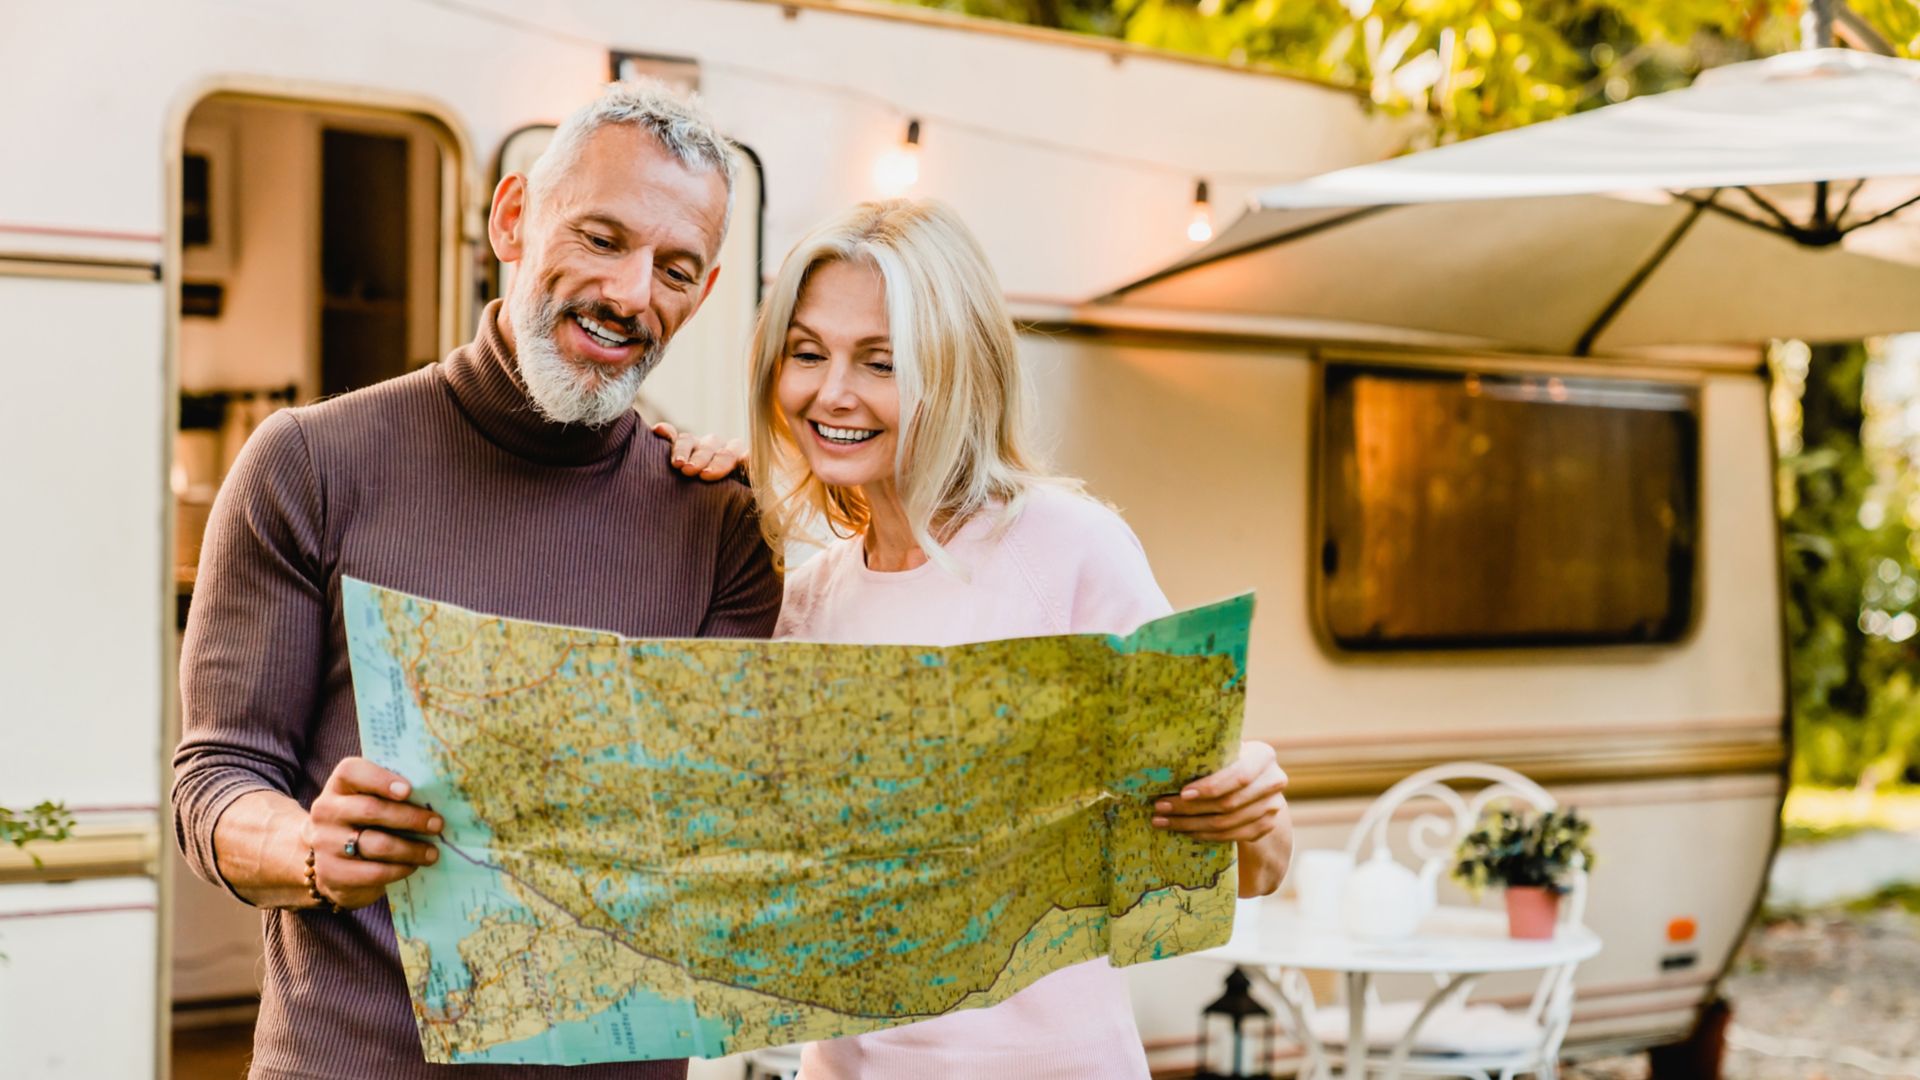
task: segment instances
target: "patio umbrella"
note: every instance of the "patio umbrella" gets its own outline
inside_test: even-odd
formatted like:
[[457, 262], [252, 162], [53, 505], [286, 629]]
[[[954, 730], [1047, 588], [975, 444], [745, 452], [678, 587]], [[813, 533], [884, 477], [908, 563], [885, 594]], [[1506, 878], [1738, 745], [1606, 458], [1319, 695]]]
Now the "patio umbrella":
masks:
[[1462, 336], [1521, 349], [1583, 355], [1675, 344], [1748, 343], [1774, 338], [1839, 340], [1920, 328], [1920, 120], [1920, 62], [1821, 48], [1715, 69], [1683, 89], [1259, 192], [1250, 211], [1194, 255], [1095, 301], [1096, 305], [1372, 324]]

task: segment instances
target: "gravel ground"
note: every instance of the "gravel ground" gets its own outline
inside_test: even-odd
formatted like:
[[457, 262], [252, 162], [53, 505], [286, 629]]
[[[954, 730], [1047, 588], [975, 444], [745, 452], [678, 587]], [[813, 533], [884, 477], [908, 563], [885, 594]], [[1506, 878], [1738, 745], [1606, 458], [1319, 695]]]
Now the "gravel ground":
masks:
[[[1880, 1080], [1887, 1077], [1920, 1078], [1920, 916], [1892, 903], [1869, 911], [1832, 910], [1768, 922], [1752, 934], [1725, 985], [1734, 1014], [1724, 1080]], [[1588, 1063], [1566, 1071], [1567, 1080], [1645, 1080], [1647, 1069], [1643, 1058], [1622, 1058]]]

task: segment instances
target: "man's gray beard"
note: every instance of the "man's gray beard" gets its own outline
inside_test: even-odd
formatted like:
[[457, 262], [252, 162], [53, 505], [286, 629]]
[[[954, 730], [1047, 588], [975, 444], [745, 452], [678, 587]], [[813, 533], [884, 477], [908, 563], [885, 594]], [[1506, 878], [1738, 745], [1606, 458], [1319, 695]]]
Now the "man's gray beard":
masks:
[[558, 301], [537, 299], [530, 290], [522, 290], [509, 301], [508, 313], [514, 330], [519, 368], [535, 407], [550, 422], [600, 427], [613, 423], [633, 408], [644, 380], [661, 358], [663, 350], [658, 342], [646, 350], [638, 361], [610, 376], [598, 370], [583, 370], [561, 355], [554, 332], [564, 308]]

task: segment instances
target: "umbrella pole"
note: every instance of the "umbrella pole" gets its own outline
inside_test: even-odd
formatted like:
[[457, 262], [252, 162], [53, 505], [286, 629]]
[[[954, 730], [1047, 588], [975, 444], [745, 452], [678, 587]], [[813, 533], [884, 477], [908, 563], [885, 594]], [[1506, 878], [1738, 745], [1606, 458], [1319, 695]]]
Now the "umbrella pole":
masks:
[[1802, 49], [1832, 48], [1835, 44], [1835, 21], [1834, 0], [1809, 0], [1801, 21]]
[[[1802, 49], [1817, 49], [1830, 48], [1835, 45], [1835, 0], [1809, 0], [1801, 21]], [[1829, 223], [1829, 185], [1827, 181], [1817, 181], [1815, 187], [1811, 226], [1817, 231], [1825, 230]]]

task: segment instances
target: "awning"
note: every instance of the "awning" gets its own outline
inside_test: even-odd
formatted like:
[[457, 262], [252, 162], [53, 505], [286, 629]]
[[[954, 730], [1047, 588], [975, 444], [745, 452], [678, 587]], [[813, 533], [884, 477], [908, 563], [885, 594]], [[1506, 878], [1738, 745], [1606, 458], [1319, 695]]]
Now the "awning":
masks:
[[1920, 225], [1899, 215], [1920, 200], [1920, 63], [1839, 50], [1811, 50], [1710, 71], [1690, 87], [1409, 156], [1263, 190], [1248, 213], [1194, 255], [1095, 302], [1133, 309], [1328, 320], [1490, 339], [1520, 349], [1578, 354], [1677, 344], [1748, 343], [1783, 337], [1835, 340], [1920, 328]]

